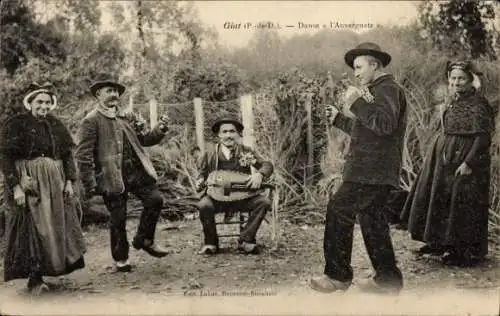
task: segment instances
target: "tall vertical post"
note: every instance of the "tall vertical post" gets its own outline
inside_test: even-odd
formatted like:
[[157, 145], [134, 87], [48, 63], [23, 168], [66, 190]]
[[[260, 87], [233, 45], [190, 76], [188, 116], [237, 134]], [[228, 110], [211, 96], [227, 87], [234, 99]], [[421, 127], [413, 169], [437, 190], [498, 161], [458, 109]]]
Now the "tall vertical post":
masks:
[[196, 132], [197, 144], [199, 148], [202, 155], [205, 153], [205, 149], [204, 128], [204, 116], [202, 100], [201, 98], [194, 98], [193, 102], [194, 104], [195, 124], [196, 128]]
[[134, 102], [134, 98], [132, 92], [129, 96], [129, 102], [128, 106], [126, 110], [126, 112], [131, 113], [133, 112]]
[[154, 98], [150, 100], [149, 108], [150, 110], [150, 124], [151, 128], [152, 128], [157, 125], [158, 119], [157, 107], [158, 107], [157, 101]]
[[307, 150], [308, 156], [307, 155], [306, 177], [306, 182], [310, 181], [312, 177], [314, 160], [313, 135], [312, 116], [312, 94], [308, 94], [306, 100], [305, 104], [307, 116]]
[[244, 125], [243, 136], [243, 145], [253, 148], [255, 144], [254, 129], [253, 101], [251, 94], [247, 94], [240, 97], [240, 109], [242, 117], [242, 124]]

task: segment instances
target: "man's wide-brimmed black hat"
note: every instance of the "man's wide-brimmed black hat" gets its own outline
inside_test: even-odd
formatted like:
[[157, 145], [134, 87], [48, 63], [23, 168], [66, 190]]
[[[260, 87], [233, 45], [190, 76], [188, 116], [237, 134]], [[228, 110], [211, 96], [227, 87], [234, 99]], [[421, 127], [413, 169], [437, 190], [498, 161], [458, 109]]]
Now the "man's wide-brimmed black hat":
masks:
[[90, 90], [91, 94], [95, 97], [96, 96], [96, 92], [100, 89], [107, 86], [115, 87], [118, 91], [119, 95], [121, 95], [125, 92], [126, 88], [115, 80], [106, 76], [103, 76], [103, 77], [96, 81], [91, 85]]
[[212, 126], [212, 131], [214, 134], [218, 134], [220, 127], [223, 124], [233, 124], [236, 128], [239, 133], [240, 133], [243, 131], [244, 127], [242, 123], [235, 119], [229, 118], [224, 118], [216, 121]]
[[344, 57], [346, 64], [353, 68], [353, 64], [355, 59], [359, 56], [372, 56], [376, 58], [381, 61], [384, 68], [390, 63], [392, 58], [391, 55], [381, 50], [381, 48], [376, 44], [367, 42], [359, 45], [355, 48], [347, 52]]

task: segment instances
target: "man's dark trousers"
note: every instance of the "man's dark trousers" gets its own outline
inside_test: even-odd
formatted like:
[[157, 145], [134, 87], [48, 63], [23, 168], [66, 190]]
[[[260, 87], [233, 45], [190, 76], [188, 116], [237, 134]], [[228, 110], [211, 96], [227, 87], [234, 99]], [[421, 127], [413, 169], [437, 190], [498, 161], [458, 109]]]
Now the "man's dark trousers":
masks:
[[350, 282], [353, 278], [353, 271], [351, 265], [351, 259], [353, 240], [353, 232], [357, 215], [365, 245], [376, 274], [374, 279], [378, 284], [401, 288], [403, 283], [402, 274], [397, 266], [390, 236], [389, 226], [386, 216], [383, 211], [383, 207], [387, 200], [392, 186], [378, 185], [370, 185], [351, 182], [344, 182], [335, 194], [330, 198], [327, 208], [327, 214], [324, 238], [324, 253], [326, 263], [324, 273], [331, 278], [343, 282]]
[[198, 206], [200, 213], [200, 218], [203, 228], [205, 245], [212, 245], [219, 246], [215, 221], [215, 214], [219, 212], [240, 210], [244, 212], [249, 212], [248, 222], [241, 233], [240, 242], [256, 243], [256, 235], [261, 224], [265, 217], [267, 212], [271, 210], [271, 204], [268, 198], [262, 195], [260, 195], [242, 201], [232, 202], [218, 202], [205, 195], [198, 204]]
[[117, 261], [127, 260], [129, 256], [129, 243], [127, 238], [126, 221], [127, 209], [126, 209], [128, 194], [130, 192], [140, 199], [143, 204], [144, 209], [141, 215], [136, 237], [135, 238], [142, 240], [146, 239], [153, 241], [157, 224], [163, 204], [163, 199], [159, 190], [154, 182], [132, 183], [125, 181], [126, 190], [121, 194], [103, 195], [104, 202], [110, 214], [110, 225], [111, 251], [113, 259]]

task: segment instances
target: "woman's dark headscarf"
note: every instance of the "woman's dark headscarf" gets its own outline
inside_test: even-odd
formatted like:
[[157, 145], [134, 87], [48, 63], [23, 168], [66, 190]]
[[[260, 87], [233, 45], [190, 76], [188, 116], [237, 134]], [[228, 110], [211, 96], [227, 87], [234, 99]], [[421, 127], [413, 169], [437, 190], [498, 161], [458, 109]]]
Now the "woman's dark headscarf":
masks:
[[458, 61], [456, 62], [448, 62], [446, 72], [447, 78], [449, 78], [450, 72], [455, 69], [460, 69], [469, 76], [474, 92], [465, 94], [461, 96], [457, 95], [453, 99], [453, 103], [460, 106], [448, 106], [445, 110], [447, 116], [443, 116], [445, 133], [465, 135], [463, 134], [491, 133], [494, 125], [492, 111], [491, 107], [486, 99], [480, 94], [475, 92], [480, 88], [480, 81], [478, 76], [482, 74], [475, 69], [471, 62], [465, 61]]
[[446, 78], [448, 79], [452, 70], [457, 69], [459, 69], [466, 73], [469, 78], [472, 85], [476, 90], [479, 90], [481, 86], [481, 82], [479, 78], [482, 74], [482, 73], [478, 71], [470, 61], [448, 61], [446, 67]]

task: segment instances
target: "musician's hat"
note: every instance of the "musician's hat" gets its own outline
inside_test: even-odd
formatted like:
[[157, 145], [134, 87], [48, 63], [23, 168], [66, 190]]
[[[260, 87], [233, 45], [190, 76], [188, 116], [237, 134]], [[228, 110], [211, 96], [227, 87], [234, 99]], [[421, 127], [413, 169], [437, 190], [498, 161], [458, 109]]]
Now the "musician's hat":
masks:
[[391, 61], [392, 57], [386, 52], [382, 51], [380, 47], [374, 43], [366, 42], [359, 45], [355, 48], [350, 50], [345, 54], [344, 59], [347, 65], [354, 69], [353, 64], [355, 59], [360, 56], [372, 56], [378, 59], [382, 64], [385, 68]]
[[95, 97], [98, 90], [104, 87], [111, 86], [111, 87], [115, 87], [117, 89], [120, 96], [125, 92], [126, 88], [121, 84], [114, 80], [108, 76], [105, 75], [100, 78], [91, 85], [90, 89], [90, 93]]
[[220, 127], [223, 124], [233, 124], [236, 128], [239, 134], [240, 133], [242, 132], [244, 128], [243, 124], [238, 121], [239, 120], [228, 118], [224, 118], [216, 121], [212, 126], [212, 131], [214, 134], [218, 134]]

